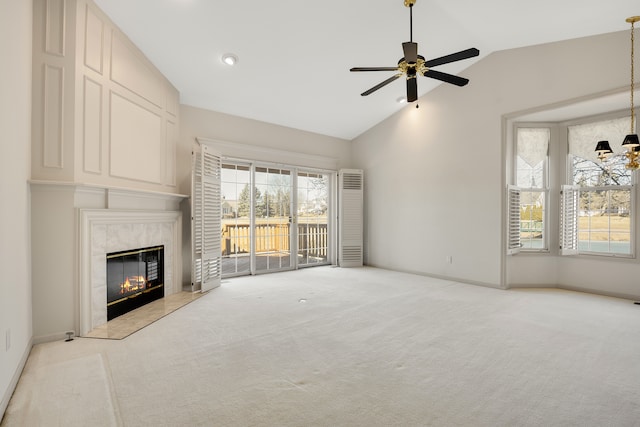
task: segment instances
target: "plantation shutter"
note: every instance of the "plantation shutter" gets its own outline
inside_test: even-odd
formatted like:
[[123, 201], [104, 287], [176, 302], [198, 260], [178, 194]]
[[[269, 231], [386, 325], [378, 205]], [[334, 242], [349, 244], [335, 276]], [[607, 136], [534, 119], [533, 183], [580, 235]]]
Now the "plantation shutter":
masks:
[[520, 222], [521, 218], [521, 204], [520, 199], [521, 191], [519, 187], [508, 185], [508, 217], [507, 224], [508, 228], [507, 233], [507, 254], [510, 255], [519, 254], [521, 246]]
[[561, 191], [561, 203], [560, 210], [561, 214], [560, 223], [560, 255], [574, 255], [578, 254], [578, 234], [579, 194], [579, 186], [567, 185], [563, 185]]
[[338, 262], [341, 267], [355, 267], [363, 265], [363, 170], [345, 170], [339, 171], [339, 257]]
[[193, 154], [192, 163], [192, 251], [193, 255], [192, 284], [195, 291], [198, 287], [203, 292], [207, 291], [219, 286], [221, 281], [221, 157], [205, 144], [199, 144]]

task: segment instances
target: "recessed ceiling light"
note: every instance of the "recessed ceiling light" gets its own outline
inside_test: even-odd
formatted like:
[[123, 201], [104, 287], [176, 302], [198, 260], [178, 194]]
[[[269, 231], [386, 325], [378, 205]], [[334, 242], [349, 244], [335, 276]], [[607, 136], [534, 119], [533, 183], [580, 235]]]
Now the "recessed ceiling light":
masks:
[[222, 62], [226, 64], [231, 66], [235, 65], [238, 61], [238, 57], [236, 55], [229, 53], [222, 55]]
[[402, 104], [406, 103], [407, 102], [407, 98], [404, 96], [402, 96], [396, 99], [397, 103]]

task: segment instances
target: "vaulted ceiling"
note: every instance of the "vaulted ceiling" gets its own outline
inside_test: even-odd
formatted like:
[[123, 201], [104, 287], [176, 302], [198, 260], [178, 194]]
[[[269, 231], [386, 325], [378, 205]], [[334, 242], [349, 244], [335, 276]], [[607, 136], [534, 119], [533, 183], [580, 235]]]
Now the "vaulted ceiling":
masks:
[[[403, 55], [401, 43], [409, 40], [409, 11], [400, 0], [333, 0], [311, 1], [276, 0], [94, 0], [97, 4], [129, 37], [182, 94], [180, 103], [350, 140], [403, 107], [395, 101], [406, 92], [402, 78], [364, 98], [360, 93], [391, 76], [394, 72], [349, 73], [353, 66], [394, 66]], [[413, 9], [413, 40], [418, 43], [420, 55], [430, 59], [472, 47], [480, 49], [479, 57], [437, 67], [439, 71], [464, 75], [464, 69], [496, 51], [630, 29], [626, 17], [640, 15], [638, 0], [541, 0], [526, 2], [510, 0], [418, 0]], [[419, 95], [423, 95], [441, 83], [424, 77], [418, 77]], [[234, 53], [240, 60], [232, 67], [223, 64], [220, 57], [226, 53]], [[448, 90], [457, 91], [466, 89], [452, 86]]]

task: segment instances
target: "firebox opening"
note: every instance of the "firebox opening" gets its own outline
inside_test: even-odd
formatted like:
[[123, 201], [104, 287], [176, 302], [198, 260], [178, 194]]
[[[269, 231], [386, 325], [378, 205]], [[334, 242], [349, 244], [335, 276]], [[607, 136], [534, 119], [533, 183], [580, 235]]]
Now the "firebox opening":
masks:
[[164, 246], [156, 246], [154, 247], [142, 248], [111, 253], [106, 255], [107, 273], [107, 320], [110, 320], [158, 299], [163, 298], [164, 294]]

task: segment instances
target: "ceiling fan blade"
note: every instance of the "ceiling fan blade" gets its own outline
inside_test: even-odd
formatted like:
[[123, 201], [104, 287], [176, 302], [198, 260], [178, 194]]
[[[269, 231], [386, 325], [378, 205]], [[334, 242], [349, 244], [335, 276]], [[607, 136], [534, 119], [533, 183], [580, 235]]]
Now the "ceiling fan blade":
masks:
[[448, 55], [430, 60], [425, 62], [424, 66], [428, 67], [432, 67], [469, 58], [474, 57], [479, 55], [479, 50], [475, 48], [471, 48], [466, 50], [465, 50]]
[[432, 78], [448, 83], [458, 86], [465, 86], [469, 81], [468, 79], [446, 73], [441, 72], [433, 70], [428, 70], [422, 74], [425, 75], [423, 76]]
[[412, 102], [416, 101], [418, 97], [417, 92], [417, 79], [415, 78], [408, 78], [407, 81], [407, 102]]
[[361, 96], [367, 96], [372, 93], [392, 82], [399, 78], [399, 77], [403, 74], [399, 73], [382, 82], [362, 93]]
[[350, 69], [351, 72], [372, 71], [397, 71], [399, 67], [354, 67]]
[[417, 43], [413, 42], [405, 42], [403, 43], [402, 43], [404, 54], [404, 59], [407, 63], [412, 64], [416, 63], [418, 55], [417, 54]]

